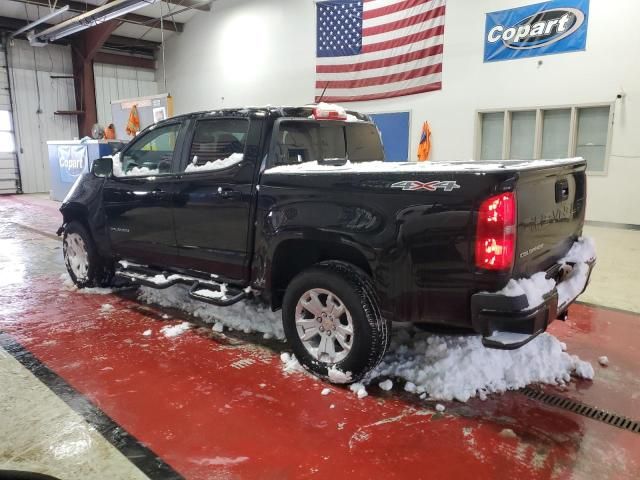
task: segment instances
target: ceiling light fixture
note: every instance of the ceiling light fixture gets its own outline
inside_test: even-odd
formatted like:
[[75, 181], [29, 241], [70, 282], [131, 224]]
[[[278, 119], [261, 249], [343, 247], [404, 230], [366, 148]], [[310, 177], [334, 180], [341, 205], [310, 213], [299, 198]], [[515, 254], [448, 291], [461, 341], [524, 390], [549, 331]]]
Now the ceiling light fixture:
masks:
[[57, 10], [53, 11], [48, 14], [44, 16], [39, 18], [16, 31], [11, 34], [11, 39], [27, 31], [31, 30], [38, 25], [47, 21], [69, 10], [69, 5], [66, 5]]
[[34, 39], [41, 42], [51, 42], [119, 17], [123, 15], [147, 6], [155, 4], [158, 0], [115, 0], [95, 9], [89, 11], [35, 34]]

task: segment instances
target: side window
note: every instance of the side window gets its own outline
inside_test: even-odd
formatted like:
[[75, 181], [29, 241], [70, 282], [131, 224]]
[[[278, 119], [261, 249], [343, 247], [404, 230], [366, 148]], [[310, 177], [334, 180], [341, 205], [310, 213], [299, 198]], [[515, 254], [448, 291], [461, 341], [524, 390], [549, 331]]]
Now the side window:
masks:
[[210, 120], [201, 120], [197, 123], [189, 155], [189, 161], [184, 172], [197, 172], [223, 169], [242, 161], [250, 121], [243, 119], [212, 119]]
[[326, 159], [346, 157], [346, 149], [344, 127], [340, 125], [321, 125], [311, 122], [293, 122], [282, 122], [279, 129], [277, 140], [278, 153], [276, 156], [275, 165], [295, 164]]
[[381, 141], [379, 132], [375, 126], [369, 123], [355, 123], [347, 124], [346, 130], [348, 157], [351, 162], [360, 162], [380, 160], [384, 160], [384, 152]]
[[173, 154], [181, 124], [178, 123], [159, 127], [147, 132], [143, 135], [135, 140], [131, 147], [127, 149], [121, 157], [119, 162], [114, 162], [114, 174], [117, 176], [141, 176], [170, 173], [172, 169]]

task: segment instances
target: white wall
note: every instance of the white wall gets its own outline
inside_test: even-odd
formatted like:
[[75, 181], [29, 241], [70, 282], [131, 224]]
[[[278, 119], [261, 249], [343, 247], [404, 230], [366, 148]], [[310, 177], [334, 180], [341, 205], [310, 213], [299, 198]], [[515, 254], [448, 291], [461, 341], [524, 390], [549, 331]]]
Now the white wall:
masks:
[[56, 110], [76, 110], [73, 78], [51, 79], [51, 75], [72, 75], [72, 68], [70, 47], [52, 45], [40, 48], [34, 48], [24, 41], [16, 41], [8, 47], [11, 83], [13, 88], [14, 110], [14, 123], [23, 189], [24, 193], [48, 192], [50, 187], [50, 176], [46, 141], [71, 139], [78, 136], [77, 120], [75, 116], [53, 115]]
[[98, 123], [104, 127], [112, 123], [111, 101], [158, 94], [158, 85], [155, 79], [155, 71], [140, 68], [94, 63], [94, 73], [97, 113]]
[[[614, 7], [608, 0], [591, 0], [586, 52], [573, 53], [483, 64], [484, 13], [537, 2], [533, 0], [486, 0], [482, 2], [447, 0], [442, 91], [394, 99], [349, 104], [350, 108], [370, 112], [412, 110], [412, 158], [415, 158], [422, 120], [429, 120], [433, 134], [432, 161], [473, 158], [476, 111], [481, 109], [547, 106], [614, 101], [617, 93], [624, 89], [627, 97], [615, 103], [615, 115], [608, 175], [589, 177], [588, 220], [640, 224], [640, 190], [636, 185], [640, 170], [640, 65], [638, 59], [640, 4], [637, 0], [617, 0]], [[313, 102], [315, 62], [315, 4], [310, 0], [217, 0], [209, 13], [200, 12], [187, 24], [184, 32], [168, 40], [166, 48], [168, 90], [173, 95], [177, 113], [225, 106], [299, 104]]]

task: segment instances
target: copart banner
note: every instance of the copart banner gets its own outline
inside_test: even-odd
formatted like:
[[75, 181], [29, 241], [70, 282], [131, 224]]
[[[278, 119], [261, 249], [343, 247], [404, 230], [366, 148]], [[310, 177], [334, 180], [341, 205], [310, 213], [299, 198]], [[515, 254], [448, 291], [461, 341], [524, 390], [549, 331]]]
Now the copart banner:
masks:
[[490, 62], [585, 50], [586, 45], [589, 5], [589, 0], [555, 0], [507, 10], [498, 11], [486, 14], [484, 61]]

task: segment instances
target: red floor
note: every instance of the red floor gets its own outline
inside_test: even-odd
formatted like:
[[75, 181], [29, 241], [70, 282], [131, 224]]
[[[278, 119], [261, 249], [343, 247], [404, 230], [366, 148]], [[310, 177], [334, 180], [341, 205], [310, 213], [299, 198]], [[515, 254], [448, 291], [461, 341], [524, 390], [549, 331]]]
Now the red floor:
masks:
[[[433, 413], [432, 404], [422, 404], [397, 392], [385, 393], [371, 387], [369, 397], [358, 401], [350, 391], [335, 386], [327, 397], [319, 394], [327, 385], [303, 374], [283, 374], [277, 352], [241, 339], [211, 334], [209, 330], [191, 331], [171, 340], [159, 334], [161, 326], [181, 319], [162, 320], [161, 310], [142, 308], [137, 302], [114, 295], [88, 295], [60, 290], [59, 272], [29, 280], [27, 285], [10, 286], [0, 290], [0, 329], [10, 334], [43, 362], [184, 476], [192, 479], [229, 478], [467, 478], [472, 474], [478, 478], [637, 478], [640, 471], [640, 435], [635, 434], [533, 401], [516, 392], [464, 404], [449, 403], [444, 414]], [[576, 305], [568, 322], [553, 324], [552, 332], [568, 344], [568, 350], [595, 364], [595, 381], [576, 381], [565, 393], [587, 403], [636, 419], [640, 416], [640, 316]], [[58, 224], [54, 209], [22, 202], [32, 227], [51, 231]], [[596, 364], [599, 355], [607, 355], [611, 363], [606, 369]], [[106, 314], [99, 314], [102, 303], [111, 303], [116, 309]], [[503, 434], [507, 427], [516, 433], [516, 438]], [[148, 328], [154, 333], [148, 337], [141, 335]]]

